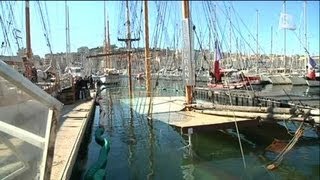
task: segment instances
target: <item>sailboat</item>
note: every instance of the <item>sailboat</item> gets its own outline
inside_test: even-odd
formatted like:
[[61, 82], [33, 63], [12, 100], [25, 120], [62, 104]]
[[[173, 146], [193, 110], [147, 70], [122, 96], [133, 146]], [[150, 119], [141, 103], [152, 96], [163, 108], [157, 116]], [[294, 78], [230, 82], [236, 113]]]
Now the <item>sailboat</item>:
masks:
[[[249, 77], [245, 76], [242, 72], [237, 70], [238, 69], [224, 69], [220, 68], [220, 61], [223, 59], [222, 54], [220, 51], [219, 44], [217, 40], [215, 42], [215, 57], [214, 66], [211, 70], [210, 73], [210, 77], [211, 75], [210, 82], [206, 85], [210, 88], [219, 89], [223, 89], [227, 88], [232, 89], [238, 89], [242, 88], [251, 84], [260, 84], [260, 78], [255, 76], [251, 76]], [[223, 79], [221, 78], [224, 77]]]
[[101, 80], [102, 83], [106, 85], [116, 85], [120, 83], [120, 74], [118, 69], [112, 68], [112, 60], [109, 58], [108, 57], [112, 54], [107, 54], [110, 53], [110, 43], [109, 24], [109, 19], [106, 18], [106, 5], [104, 0], [104, 46], [103, 50], [104, 52], [103, 54], [99, 54], [89, 57], [99, 57], [104, 56], [105, 66], [102, 71], [103, 72], [96, 72], [98, 73], [92, 75], [92, 77], [94, 81]]
[[308, 86], [311, 87], [320, 87], [320, 70], [315, 61], [312, 57], [309, 56], [308, 67], [308, 72], [306, 76]]
[[305, 1], [304, 3], [304, 16], [305, 20], [304, 21], [305, 25], [304, 29], [305, 33], [305, 44], [306, 58], [308, 58], [308, 64], [306, 64], [306, 75], [307, 85], [310, 87], [320, 87], [320, 73], [319, 64], [318, 66], [316, 62], [309, 54], [309, 53], [306, 48], [307, 46], [307, 22], [306, 9], [307, 5]]

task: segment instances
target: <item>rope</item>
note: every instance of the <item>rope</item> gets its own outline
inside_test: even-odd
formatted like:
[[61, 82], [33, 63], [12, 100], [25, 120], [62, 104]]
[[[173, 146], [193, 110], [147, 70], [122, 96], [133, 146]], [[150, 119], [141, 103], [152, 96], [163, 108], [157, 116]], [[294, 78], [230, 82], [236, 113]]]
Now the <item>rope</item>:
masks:
[[288, 153], [297, 142], [299, 138], [303, 135], [304, 129], [303, 124], [304, 126], [304, 122], [302, 122], [299, 127], [296, 131], [294, 136], [281, 152], [280, 152], [272, 163], [267, 166], [267, 169], [272, 170], [279, 166], [281, 162], [282, 161], [285, 154]]
[[[236, 130], [239, 144], [240, 149], [243, 163], [244, 169], [246, 169], [246, 163], [243, 150], [241, 140], [239, 131], [237, 123], [236, 116], [234, 111], [232, 111], [233, 113], [235, 125]], [[229, 100], [232, 107], [232, 102], [231, 93], [228, 83], [228, 79], [227, 77], [226, 81], [228, 89], [229, 96]]]

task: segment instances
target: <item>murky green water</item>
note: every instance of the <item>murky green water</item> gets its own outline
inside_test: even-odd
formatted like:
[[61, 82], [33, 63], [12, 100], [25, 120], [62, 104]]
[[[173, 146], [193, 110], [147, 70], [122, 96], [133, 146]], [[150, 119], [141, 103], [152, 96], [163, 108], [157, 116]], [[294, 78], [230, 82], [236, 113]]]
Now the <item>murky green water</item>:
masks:
[[[265, 151], [265, 149], [273, 140], [273, 138], [286, 139], [290, 138], [283, 126], [266, 126], [258, 130], [253, 130], [249, 128], [240, 129], [246, 167], [245, 169], [239, 146], [235, 130], [231, 129], [224, 131], [212, 131], [192, 134], [192, 155], [189, 154], [188, 148], [184, 148], [187, 144], [188, 136], [180, 134], [180, 131], [160, 121], [154, 120], [149, 122], [144, 115], [139, 114], [139, 104], [144, 103], [143, 98], [137, 98], [144, 95], [143, 83], [135, 81], [135, 96], [138, 100], [134, 103], [133, 111], [130, 111], [130, 107], [119, 100], [128, 97], [127, 83], [124, 81], [119, 89], [110, 88], [103, 91], [102, 92], [106, 108], [109, 112], [107, 120], [103, 122], [105, 129], [104, 135], [111, 143], [111, 148], [106, 169], [106, 179], [118, 180], [135, 179], [191, 179], [209, 180], [216, 179], [320, 179], [320, 167], [319, 148], [320, 140], [312, 130], [307, 130], [304, 137], [300, 139], [297, 145], [286, 155], [278, 169], [269, 172], [265, 167], [278, 155], [276, 153]], [[86, 171], [98, 158], [100, 147], [94, 140], [94, 131], [98, 127], [99, 119], [95, 117], [92, 124], [92, 132], [88, 131], [88, 136], [84, 141], [73, 172], [72, 179], [82, 179]], [[159, 96], [179, 96], [183, 95], [183, 85], [175, 82], [159, 82], [157, 92]], [[298, 94], [303, 93], [308, 94], [310, 90], [306, 93], [306, 88], [299, 87]], [[317, 96], [319, 91], [315, 91], [311, 96]], [[294, 128], [294, 124], [289, 123], [288, 126]], [[295, 87], [290, 89], [297, 90]], [[97, 108], [96, 115], [99, 113]]]

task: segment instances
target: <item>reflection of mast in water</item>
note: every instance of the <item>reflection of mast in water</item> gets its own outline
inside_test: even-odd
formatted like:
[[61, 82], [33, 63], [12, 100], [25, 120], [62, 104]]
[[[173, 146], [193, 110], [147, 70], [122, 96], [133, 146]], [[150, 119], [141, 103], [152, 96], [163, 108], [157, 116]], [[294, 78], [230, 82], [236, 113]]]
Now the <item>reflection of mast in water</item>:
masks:
[[108, 94], [109, 98], [108, 105], [108, 127], [111, 132], [112, 132], [113, 128], [113, 119], [112, 115], [113, 111], [113, 104], [111, 94], [109, 90]]
[[149, 165], [150, 173], [147, 175], [147, 179], [153, 179], [154, 177], [154, 151], [155, 135], [153, 129], [153, 122], [152, 120], [148, 120], [149, 134], [149, 152], [150, 150], [149, 159]]
[[[131, 165], [133, 158], [134, 153], [134, 149], [133, 145], [136, 144], [136, 138], [134, 132], [133, 114], [133, 110], [131, 104], [130, 105], [129, 110], [130, 108], [130, 114], [129, 129], [128, 146], [129, 151], [129, 155], [128, 160], [129, 166]], [[130, 103], [132, 103], [132, 99], [130, 99], [131, 102]]]

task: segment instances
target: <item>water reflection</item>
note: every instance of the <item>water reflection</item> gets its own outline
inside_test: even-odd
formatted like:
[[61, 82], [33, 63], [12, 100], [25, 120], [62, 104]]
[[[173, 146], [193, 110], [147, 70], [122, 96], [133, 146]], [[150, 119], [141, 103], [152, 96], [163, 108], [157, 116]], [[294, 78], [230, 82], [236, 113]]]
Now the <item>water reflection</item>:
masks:
[[[107, 88], [103, 94], [106, 108], [111, 112], [108, 115], [105, 136], [111, 141], [111, 147], [108, 158], [107, 170], [107, 175], [106, 179], [178, 179], [262, 179], [297, 179], [318, 179], [320, 166], [319, 159], [319, 142], [314, 139], [303, 140], [295, 146], [285, 158], [279, 168], [274, 171], [266, 171], [265, 166], [275, 158], [277, 154], [265, 151], [265, 148], [272, 142], [273, 138], [278, 136], [273, 128], [265, 131], [262, 134], [265, 138], [254, 132], [249, 133], [250, 128], [240, 130], [245, 157], [247, 165], [247, 170], [243, 169], [242, 159], [237, 138], [234, 134], [234, 130], [194, 133], [192, 137], [193, 151], [194, 155], [191, 159], [186, 150], [180, 148], [186, 146], [187, 136], [181, 136], [180, 131], [173, 128], [162, 122], [155, 119], [148, 121], [146, 116], [140, 114], [145, 111], [141, 106], [146, 103], [144, 84], [138, 84], [138, 81], [132, 81], [137, 90], [134, 91], [135, 101], [124, 103], [123, 99], [129, 98], [127, 84], [120, 85], [121, 88]], [[166, 81], [165, 82], [160, 81], [155, 95], [160, 96], [183, 94], [184, 87], [181, 83]], [[84, 174], [87, 168], [91, 166], [98, 156], [99, 146], [92, 140], [88, 146], [88, 152], [87, 161], [81, 163], [86, 164], [84, 169], [79, 170]], [[280, 91], [284, 88], [291, 93], [302, 93], [308, 88], [301, 87], [297, 88], [293, 88], [289, 86], [283, 87], [269, 87], [263, 90]], [[95, 130], [93, 126], [92, 133]]]

